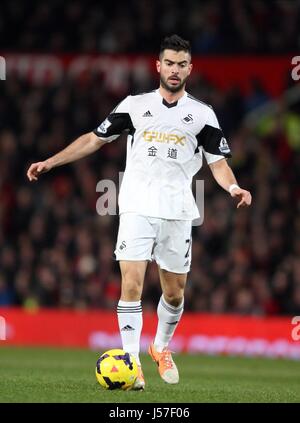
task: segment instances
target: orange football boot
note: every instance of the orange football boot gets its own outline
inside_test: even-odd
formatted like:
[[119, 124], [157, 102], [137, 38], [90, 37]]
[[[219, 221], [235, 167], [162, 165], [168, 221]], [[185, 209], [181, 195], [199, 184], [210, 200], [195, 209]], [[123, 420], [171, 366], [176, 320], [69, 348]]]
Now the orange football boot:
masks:
[[161, 377], [166, 383], [173, 384], [177, 384], [179, 381], [179, 374], [176, 365], [173, 360], [171, 355], [171, 351], [166, 348], [161, 352], [158, 352], [152, 342], [149, 347], [148, 351], [153, 360], [157, 363], [159, 373]]

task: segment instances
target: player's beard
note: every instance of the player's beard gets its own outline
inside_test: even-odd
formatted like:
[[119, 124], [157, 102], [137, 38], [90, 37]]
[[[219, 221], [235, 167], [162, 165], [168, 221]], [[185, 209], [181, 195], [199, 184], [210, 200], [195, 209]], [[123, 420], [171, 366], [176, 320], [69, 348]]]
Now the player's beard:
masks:
[[160, 74], [160, 83], [164, 89], [165, 89], [170, 92], [175, 93], [181, 91], [181, 89], [185, 86], [188, 76], [180, 81], [182, 82], [176, 86], [169, 85], [166, 79]]

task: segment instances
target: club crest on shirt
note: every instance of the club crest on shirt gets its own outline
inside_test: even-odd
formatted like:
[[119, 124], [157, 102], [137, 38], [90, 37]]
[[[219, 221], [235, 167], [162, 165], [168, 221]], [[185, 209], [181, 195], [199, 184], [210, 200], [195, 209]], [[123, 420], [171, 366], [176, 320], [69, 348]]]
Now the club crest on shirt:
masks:
[[183, 123], [188, 124], [192, 124], [194, 122], [192, 114], [186, 114], [188, 115], [183, 118], [182, 119]]
[[100, 132], [105, 134], [110, 126], [111, 126], [112, 123], [107, 119], [106, 119], [99, 125], [100, 126], [96, 129]]
[[226, 137], [222, 137], [219, 145], [219, 149], [221, 152], [222, 153], [226, 154], [230, 153], [230, 150], [227, 142], [225, 138]]

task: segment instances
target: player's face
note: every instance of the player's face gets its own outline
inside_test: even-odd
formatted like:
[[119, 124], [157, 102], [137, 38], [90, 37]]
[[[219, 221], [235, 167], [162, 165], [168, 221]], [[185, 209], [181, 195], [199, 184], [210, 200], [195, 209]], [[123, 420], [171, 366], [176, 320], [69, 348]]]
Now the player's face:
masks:
[[176, 51], [167, 49], [163, 51], [163, 52], [160, 58], [156, 63], [158, 73], [160, 73], [160, 81], [162, 86], [168, 91], [175, 93], [181, 90], [185, 85], [186, 81], [192, 70], [191, 57], [189, 53], [184, 51]]

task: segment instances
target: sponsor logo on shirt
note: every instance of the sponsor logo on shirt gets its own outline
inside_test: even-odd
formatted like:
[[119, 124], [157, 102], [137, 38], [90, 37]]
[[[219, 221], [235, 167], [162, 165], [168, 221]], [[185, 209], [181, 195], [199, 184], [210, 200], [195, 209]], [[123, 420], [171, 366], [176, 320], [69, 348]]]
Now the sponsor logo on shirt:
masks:
[[145, 141], [149, 142], [153, 142], [168, 143], [166, 144], [172, 143], [176, 145], [180, 145], [184, 146], [186, 142], [186, 137], [184, 136], [180, 136], [176, 134], [164, 133], [156, 131], [144, 131], [144, 132], [143, 136]]

